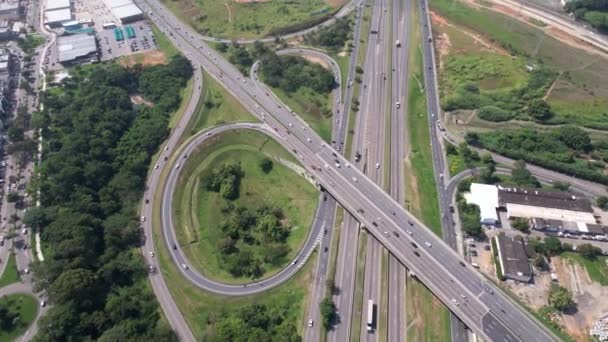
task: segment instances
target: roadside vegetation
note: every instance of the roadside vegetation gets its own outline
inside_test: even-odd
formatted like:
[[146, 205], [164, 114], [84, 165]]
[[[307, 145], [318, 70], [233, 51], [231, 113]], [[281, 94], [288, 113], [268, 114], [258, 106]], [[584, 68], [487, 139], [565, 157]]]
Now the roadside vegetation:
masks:
[[544, 167], [564, 173], [608, 185], [608, 177], [605, 172], [608, 160], [608, 140], [592, 141], [588, 132], [575, 126], [562, 126], [551, 130], [543, 130], [524, 128], [513, 130], [499, 130], [492, 132], [484, 132], [480, 133], [468, 132], [465, 138], [469, 144], [485, 148], [515, 159], [520, 159]]
[[[447, 35], [453, 48], [448, 48], [440, 72], [442, 103], [446, 110], [463, 109], [481, 109], [488, 106], [482, 113], [485, 119], [500, 121], [517, 119], [538, 122], [545, 124], [575, 124], [607, 131], [606, 117], [608, 110], [608, 84], [603, 80], [608, 72], [608, 64], [602, 57], [587, 51], [570, 46], [548, 35], [540, 28], [529, 23], [516, 20], [488, 9], [481, 3], [475, 8], [457, 0], [438, 0], [429, 4], [433, 10], [457, 27], [438, 24], [439, 30]], [[484, 45], [473, 39], [471, 34], [485, 41]], [[471, 35], [464, 34], [462, 30], [467, 30]]]
[[565, 3], [564, 9], [574, 14], [575, 18], [586, 21], [594, 27], [604, 33], [608, 32], [608, 4], [606, 1], [596, 0], [573, 0]]
[[203, 82], [202, 102], [190, 125], [192, 134], [206, 128], [226, 123], [243, 122], [258, 122], [258, 119], [254, 117], [233, 97], [216, 81], [206, 73], [204, 73]]
[[[405, 166], [406, 208], [419, 218], [436, 234], [440, 236], [441, 232], [439, 205], [432, 161], [432, 152], [429, 145], [430, 135], [424, 87], [419, 13], [417, 6], [411, 6], [416, 9], [411, 12], [410, 46], [414, 48], [409, 61], [409, 65], [407, 109], [408, 113], [406, 122], [409, 139], [410, 157]], [[422, 284], [414, 278], [408, 277], [406, 288], [406, 322], [414, 322], [406, 328], [407, 340], [412, 341], [449, 341], [451, 334], [450, 329], [449, 312], [437, 298]]]
[[[50, 252], [44, 263], [33, 264], [36, 287], [47, 291], [52, 306], [39, 323], [38, 339], [43, 340], [144, 340], [174, 340], [174, 332], [161, 320], [159, 309], [147, 282], [147, 271], [137, 250], [141, 242], [140, 225], [137, 210], [151, 158], [167, 135], [169, 116], [181, 103], [180, 92], [192, 74], [192, 67], [185, 58], [176, 55], [168, 64], [127, 70], [115, 64], [103, 64], [71, 69], [71, 78], [64, 79], [60, 85], [41, 95], [45, 108], [36, 125], [44, 134], [43, 159], [32, 182], [41, 192], [41, 206], [29, 209], [23, 221], [40, 233]], [[140, 94], [154, 106], [134, 106], [130, 99], [130, 94]]]
[[299, 115], [326, 141], [331, 141], [332, 99], [330, 95], [335, 85], [334, 76], [331, 71], [318, 64], [313, 63], [301, 57], [295, 56], [278, 56], [272, 53], [267, 53], [262, 60], [259, 71], [262, 80], [272, 88], [274, 93]]
[[19, 272], [17, 268], [16, 262], [16, 258], [13, 251], [11, 251], [7, 260], [3, 261], [7, 263], [5, 267], [6, 267], [0, 278], [0, 288], [20, 281], [20, 277]]
[[188, 23], [203, 35], [226, 38], [259, 38], [269, 36], [277, 36], [307, 28], [324, 21], [333, 15], [345, 1], [330, 1], [318, 0], [287, 2], [265, 1], [241, 1], [227, 2], [216, 0], [202, 1], [186, 0], [161, 0], [164, 4], [174, 12], [179, 18]]
[[304, 38], [304, 43], [307, 45], [317, 46], [326, 49], [332, 53], [336, 53], [343, 50], [347, 41], [352, 38], [352, 27], [351, 22], [347, 19], [342, 18], [336, 20], [336, 22], [331, 26], [320, 28], [308, 34]]
[[256, 132], [228, 132], [221, 135], [202, 150], [192, 155], [181, 174], [176, 192], [174, 208], [176, 223], [179, 242], [194, 267], [207, 276], [220, 281], [234, 283], [245, 282], [275, 273], [288, 263], [298, 253], [308, 234], [317, 201], [317, 191], [303, 178], [281, 163], [278, 158], [291, 161], [289, 153], [275, 142]]
[[14, 294], [0, 298], [0, 342], [8, 342], [13, 341], [19, 336], [23, 334], [36, 317], [38, 309], [38, 303], [37, 299], [29, 295], [21, 294]]
[[36, 34], [27, 34], [24, 38], [20, 38], [22, 37], [17, 38], [17, 44], [27, 55], [31, 55], [37, 47], [41, 46], [45, 42], [45, 38], [43, 36]]

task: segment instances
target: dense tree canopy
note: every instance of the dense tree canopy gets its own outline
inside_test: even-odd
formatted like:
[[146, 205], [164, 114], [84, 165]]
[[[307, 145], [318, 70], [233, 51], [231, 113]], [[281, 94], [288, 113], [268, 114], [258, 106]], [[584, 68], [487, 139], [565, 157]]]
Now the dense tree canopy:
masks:
[[[189, 61], [178, 55], [166, 66], [122, 68], [117, 65], [96, 65], [86, 69], [74, 68], [70, 79], [66, 79], [59, 87], [43, 95], [45, 110], [38, 114], [45, 141], [39, 178], [32, 180], [41, 190], [41, 206], [29, 211], [24, 221], [42, 232], [42, 238], [51, 251], [44, 264], [35, 264], [35, 285], [48, 291], [49, 301], [53, 304], [46, 315], [40, 320], [37, 341], [77, 341], [98, 339], [103, 341], [146, 340], [175, 340], [173, 333], [164, 325], [159, 325], [159, 311], [152, 294], [144, 284], [146, 271], [141, 259], [134, 250], [140, 243], [139, 222], [136, 211], [137, 204], [142, 195], [147, 169], [152, 155], [166, 136], [169, 116], [180, 102], [180, 90], [186, 83], [192, 72]], [[134, 107], [128, 96], [138, 92], [154, 103], [153, 107]]]
[[549, 291], [549, 304], [557, 310], [561, 311], [565, 311], [575, 306], [576, 305], [572, 298], [572, 293], [567, 289], [561, 286], [552, 285]]
[[574, 13], [577, 19], [581, 19], [586, 21], [599, 30], [604, 32], [608, 31], [608, 1], [604, 0], [573, 0], [565, 3], [565, 9], [570, 12]]
[[311, 45], [316, 45], [335, 51], [341, 50], [344, 46], [346, 42], [350, 37], [352, 31], [350, 25], [350, 23], [347, 19], [341, 18], [336, 20], [336, 21], [332, 26], [320, 28], [305, 36], [305, 41]]
[[332, 73], [320, 65], [312, 63], [301, 57], [295, 56], [279, 56], [273, 53], [268, 53], [263, 57], [260, 69], [261, 74], [269, 85], [273, 87], [278, 87], [290, 93], [295, 92], [301, 87], [307, 87], [319, 93], [328, 93], [335, 87], [335, 81]]

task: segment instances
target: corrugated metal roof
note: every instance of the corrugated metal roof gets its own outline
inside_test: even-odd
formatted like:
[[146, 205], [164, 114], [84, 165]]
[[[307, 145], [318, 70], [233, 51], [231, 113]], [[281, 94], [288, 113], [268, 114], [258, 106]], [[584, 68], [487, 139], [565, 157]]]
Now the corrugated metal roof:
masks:
[[141, 15], [144, 13], [134, 4], [128, 4], [130, 5], [126, 5], [112, 8], [112, 10], [115, 16], [120, 19], [127, 18], [135, 16]]
[[83, 34], [77, 34], [75, 35], [58, 37], [58, 62], [68, 62], [95, 52], [97, 49], [95, 38], [93, 35]]
[[56, 10], [51, 10], [45, 11], [45, 21], [47, 24], [54, 23], [59, 23], [65, 21], [71, 20], [72, 19], [71, 14], [71, 10], [69, 9], [58, 9]]
[[49, 10], [66, 8], [70, 8], [70, 0], [47, 0], [46, 2], [46, 6], [45, 8]]

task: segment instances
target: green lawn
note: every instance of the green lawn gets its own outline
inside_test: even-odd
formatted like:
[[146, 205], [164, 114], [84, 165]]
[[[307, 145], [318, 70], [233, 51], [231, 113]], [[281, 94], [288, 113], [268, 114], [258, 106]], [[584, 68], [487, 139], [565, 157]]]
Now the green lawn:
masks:
[[11, 251], [8, 260], [3, 261], [7, 263], [6, 268], [4, 272], [0, 278], [0, 288], [20, 281], [20, 277], [19, 272], [17, 268], [15, 255]]
[[206, 128], [225, 123], [242, 122], [258, 122], [259, 120], [253, 116], [225, 89], [216, 81], [206, 73], [204, 73], [203, 82], [203, 96], [197, 112], [193, 117], [190, 126], [192, 127], [191, 132], [193, 134]]
[[179, 51], [171, 42], [155, 25], [152, 24], [150, 25], [157, 43], [158, 49], [165, 53], [166, 57], [169, 59], [175, 55], [179, 54]]
[[[440, 214], [432, 161], [432, 152], [429, 144], [430, 138], [425, 93], [423, 89], [421, 38], [418, 8], [414, 6], [415, 10], [411, 12], [412, 23], [410, 46], [414, 48], [409, 61], [409, 69], [412, 73], [408, 77], [408, 101], [406, 122], [408, 128], [410, 147], [410, 157], [406, 164], [405, 170], [406, 188], [406, 208], [419, 218], [438, 235], [441, 236]], [[409, 279], [406, 288], [406, 313], [408, 325], [407, 336], [408, 341], [449, 341], [451, 335], [450, 330], [449, 311], [432, 294], [428, 289], [416, 281]]]
[[[308, 234], [317, 203], [318, 191], [306, 180], [290, 169], [276, 161], [271, 172], [267, 175], [260, 170], [259, 163], [267, 154], [285, 156], [289, 153], [284, 150], [276, 154], [272, 152], [282, 149], [276, 142], [267, 140], [259, 133], [250, 132], [237, 138], [234, 134], [226, 135], [228, 142], [217, 143], [202, 150], [188, 162], [180, 178], [174, 210], [176, 216], [177, 226], [181, 228], [178, 232], [179, 241], [193, 266], [207, 276], [226, 282], [247, 282], [247, 278], [235, 278], [222, 268], [221, 257], [217, 248], [218, 242], [222, 237], [221, 231], [217, 228], [223, 219], [222, 208], [225, 202], [219, 194], [201, 189], [200, 176], [207, 173], [217, 166], [232, 162], [240, 162], [245, 175], [241, 182], [240, 197], [232, 203], [238, 206], [254, 209], [264, 204], [281, 208], [289, 226], [293, 227], [287, 242], [291, 249], [285, 260], [285, 265], [299, 252]], [[265, 277], [275, 273], [282, 267], [265, 264]], [[260, 254], [264, 246], [254, 246], [254, 254]]]
[[260, 1], [256, 3], [252, 2], [247, 3], [234, 1], [227, 2], [218, 0], [197, 1], [191, 0], [162, 0], [162, 2], [182, 20], [188, 23], [204, 35], [227, 38], [259, 38], [271, 35], [276, 30], [314, 23], [330, 15], [338, 9], [346, 1], [330, 1], [318, 0], [296, 1]]
[[19, 336], [23, 334], [36, 317], [38, 308], [38, 300], [32, 296], [23, 294], [16, 294], [4, 297], [0, 300], [4, 301], [7, 300], [11, 302], [10, 306], [18, 308], [20, 322], [18, 326], [10, 331], [0, 330], [0, 342], [7, 342], [14, 341]]
[[331, 142], [332, 122], [331, 110], [333, 97], [329, 94], [320, 94], [313, 91], [307, 87], [300, 87], [295, 93], [288, 93], [278, 88], [272, 88], [273, 92], [288, 106], [310, 125], [313, 130], [323, 139], [327, 142]]
[[[496, 42], [517, 57], [519, 63], [543, 64], [560, 73], [555, 85], [547, 99], [556, 115], [550, 123], [569, 123], [604, 129], [608, 129], [606, 122], [608, 114], [608, 83], [604, 80], [608, 72], [608, 64], [605, 59], [580, 49], [569, 46], [547, 35], [535, 25], [528, 22], [522, 22], [484, 8], [474, 9], [457, 0], [436, 0], [431, 3], [431, 8], [454, 24], [467, 28], [482, 36], [487, 41]], [[462, 50], [463, 46], [452, 43], [455, 48]]]
[[561, 257], [572, 262], [576, 262], [585, 267], [590, 279], [604, 286], [608, 286], [608, 257], [602, 256], [594, 260], [590, 260], [583, 257], [577, 253], [567, 252], [561, 254]]

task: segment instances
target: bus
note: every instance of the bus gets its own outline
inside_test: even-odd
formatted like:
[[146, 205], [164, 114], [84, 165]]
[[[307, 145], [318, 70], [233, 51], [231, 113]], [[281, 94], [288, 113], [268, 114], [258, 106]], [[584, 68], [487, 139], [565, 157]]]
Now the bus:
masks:
[[373, 332], [374, 330], [374, 325], [375, 307], [374, 303], [372, 299], [368, 299], [368, 304], [367, 327], [367, 331], [369, 332]]

